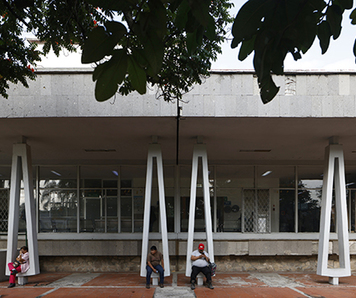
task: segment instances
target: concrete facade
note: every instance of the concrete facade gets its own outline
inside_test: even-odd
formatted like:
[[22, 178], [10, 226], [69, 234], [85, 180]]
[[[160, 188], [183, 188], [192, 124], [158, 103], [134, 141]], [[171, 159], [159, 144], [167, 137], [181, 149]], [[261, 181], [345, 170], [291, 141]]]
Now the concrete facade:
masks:
[[[229, 73], [223, 72], [221, 73], [213, 73], [203, 85], [196, 86], [184, 96], [184, 101], [190, 103], [184, 106], [181, 116], [190, 117], [311, 117], [317, 118], [332, 117], [354, 117], [356, 110], [356, 75], [352, 73], [293, 73], [275, 77], [276, 84], [281, 87], [279, 93], [271, 103], [265, 105], [260, 101], [256, 75], [248, 72]], [[141, 96], [135, 92], [125, 97], [117, 96], [103, 103], [97, 102], [94, 97], [94, 84], [91, 77], [91, 71], [55, 70], [50, 71], [38, 70], [36, 81], [29, 82], [30, 88], [25, 88], [20, 85], [12, 86], [9, 93], [9, 99], [0, 98], [1, 109], [0, 116], [8, 118], [46, 117], [176, 117], [176, 106], [156, 99], [156, 89], [148, 90], [147, 95]]]
[[[295, 168], [322, 167], [324, 150], [330, 136], [339, 136], [345, 151], [345, 162], [351, 174], [356, 173], [356, 132], [354, 120], [356, 113], [356, 73], [288, 73], [275, 79], [281, 90], [271, 103], [263, 105], [259, 96], [257, 79], [252, 72], [222, 72], [213, 74], [200, 86], [196, 86], [183, 97], [180, 139], [180, 165], [187, 168], [191, 163], [191, 153], [197, 136], [201, 136], [207, 145], [209, 164], [217, 168], [227, 166], [250, 166], [256, 169], [273, 165]], [[27, 137], [33, 153], [34, 172], [53, 165], [67, 165], [75, 167], [98, 165], [145, 166], [148, 146], [154, 135], [158, 136], [158, 142], [162, 145], [163, 163], [175, 168], [175, 158], [177, 105], [157, 99], [157, 90], [150, 90], [143, 96], [133, 93], [126, 97], [117, 96], [103, 103], [95, 102], [91, 72], [87, 70], [39, 70], [37, 80], [30, 83], [29, 90], [19, 85], [10, 86], [9, 99], [0, 98], [0, 140], [0, 168], [11, 165], [11, 147], [22, 135]], [[253, 180], [257, 189], [269, 188], [270, 195], [271, 231], [264, 233], [218, 232], [215, 224], [213, 228], [214, 252], [219, 270], [226, 271], [272, 270], [279, 271], [315, 271], [318, 249], [318, 233], [304, 233], [296, 231], [289, 233], [279, 232], [279, 180], [259, 180], [256, 173], [234, 186], [242, 188]], [[67, 271], [74, 268], [91, 271], [139, 271], [143, 233], [83, 233], [78, 230], [74, 233], [38, 232], [38, 244], [41, 269], [47, 271]], [[187, 233], [176, 230], [168, 234], [171, 269], [175, 271], [183, 271], [187, 247]], [[338, 266], [338, 246], [336, 233], [332, 233], [329, 248], [331, 266]], [[356, 230], [350, 225], [350, 237], [351, 269], [356, 270]], [[115, 149], [114, 153], [96, 154], [83, 152], [87, 149]], [[161, 234], [151, 232], [149, 245], [160, 244]], [[205, 242], [205, 233], [196, 232], [194, 248], [200, 240]], [[173, 177], [166, 177], [165, 184], [172, 189], [176, 186]], [[7, 237], [0, 234], [0, 248], [6, 248]], [[180, 211], [175, 211], [175, 229], [179, 224]], [[19, 246], [25, 241], [25, 236], [19, 236]], [[189, 176], [180, 181], [188, 185]], [[79, 186], [76, 194], [81, 195]], [[293, 187], [299, 189], [296, 181]], [[175, 193], [175, 199], [180, 195]]]

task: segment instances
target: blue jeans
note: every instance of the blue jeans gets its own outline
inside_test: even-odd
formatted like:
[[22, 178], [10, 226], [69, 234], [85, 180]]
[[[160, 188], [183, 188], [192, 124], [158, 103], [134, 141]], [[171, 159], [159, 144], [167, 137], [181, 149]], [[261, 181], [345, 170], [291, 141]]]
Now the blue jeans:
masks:
[[[163, 284], [164, 282], [164, 271], [161, 265], [156, 265], [158, 266], [152, 266], [159, 272], [160, 278], [160, 284]], [[147, 272], [146, 277], [146, 284], [150, 284], [150, 281], [151, 275], [153, 271], [151, 267], [147, 265], [146, 268]]]

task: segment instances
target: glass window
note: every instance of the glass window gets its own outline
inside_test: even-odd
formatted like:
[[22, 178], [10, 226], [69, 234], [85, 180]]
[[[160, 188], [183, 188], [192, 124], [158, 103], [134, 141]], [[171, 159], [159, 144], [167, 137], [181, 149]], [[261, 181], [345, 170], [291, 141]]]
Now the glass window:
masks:
[[[103, 196], [102, 205], [103, 203], [102, 209], [104, 212], [104, 214], [102, 214], [102, 219], [103, 217], [105, 222], [105, 216], [106, 218], [106, 232], [118, 232], [118, 192], [117, 188], [114, 189], [103, 189]], [[116, 183], [117, 185], [117, 180]]]
[[321, 197], [321, 189], [313, 190], [301, 189], [303, 190], [298, 190], [298, 232], [319, 232], [320, 219]]
[[50, 167], [40, 167], [39, 170], [40, 175], [39, 180], [39, 232], [77, 232], [77, 208], [78, 204], [77, 197], [77, 168], [73, 166], [52, 166]]
[[243, 208], [244, 219], [243, 232], [263, 233], [267, 233], [271, 231], [270, 220], [271, 216], [270, 211], [270, 193], [269, 189], [243, 189], [243, 196], [244, 204], [243, 202], [244, 210]]
[[[189, 217], [190, 195], [190, 187], [191, 171], [191, 167], [182, 166], [180, 172], [180, 181], [184, 181], [184, 184], [180, 191], [181, 193], [181, 232], [188, 232]], [[205, 232], [205, 217], [204, 200], [203, 189], [202, 170], [200, 165], [198, 168], [198, 175], [196, 191], [196, 198], [195, 219], [194, 232]], [[211, 214], [211, 218], [213, 218], [212, 214], [213, 214], [213, 201], [214, 201], [212, 188], [213, 184], [211, 183], [213, 177], [213, 173], [211, 168], [209, 166], [210, 200]], [[188, 184], [188, 180], [189, 182], [189, 187]], [[213, 225], [213, 219], [212, 220]]]
[[[9, 190], [10, 184], [11, 168], [9, 167], [0, 167], [0, 199], [0, 233], [7, 233], [8, 227], [8, 215], [10, 188]], [[21, 219], [21, 215], [20, 213], [20, 217]]]
[[[349, 190], [348, 192], [348, 196], [351, 196], [351, 201], [350, 199], [351, 206], [348, 205], [348, 209], [349, 207], [351, 212], [348, 213], [351, 215], [351, 225], [350, 223], [351, 228], [351, 232], [355, 233], [356, 229], [355, 225], [356, 213], [356, 190]], [[349, 198], [347, 201], [349, 202]]]
[[242, 204], [242, 194], [241, 196], [242, 188], [231, 188], [233, 189], [225, 188], [218, 188], [217, 191], [217, 232], [241, 232], [241, 226]]
[[310, 167], [298, 166], [298, 188], [309, 188], [313, 189], [322, 188], [323, 182], [323, 168], [321, 167]]
[[293, 190], [280, 190], [279, 193], [279, 232], [295, 232], [295, 191]]
[[121, 232], [126, 233], [139, 232], [143, 232], [144, 197], [144, 193], [146, 178], [146, 167], [142, 166], [125, 166], [121, 167], [120, 196], [120, 220]]
[[80, 232], [118, 232], [118, 218], [117, 213], [118, 207], [118, 180], [119, 170], [118, 166], [108, 165], [103, 166], [82, 166], [80, 169], [81, 185], [80, 194]]

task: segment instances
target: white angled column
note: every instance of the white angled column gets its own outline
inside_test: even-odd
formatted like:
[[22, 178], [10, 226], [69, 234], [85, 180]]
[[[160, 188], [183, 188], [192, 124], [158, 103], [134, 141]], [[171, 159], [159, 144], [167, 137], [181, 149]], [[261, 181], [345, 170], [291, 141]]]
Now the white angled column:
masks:
[[214, 262], [214, 252], [213, 243], [212, 226], [211, 215], [210, 200], [208, 170], [208, 163], [206, 145], [202, 144], [198, 144], [194, 146], [192, 166], [191, 185], [190, 200], [189, 217], [188, 236], [187, 245], [186, 268], [186, 276], [190, 276], [191, 272], [191, 255], [194, 249], [193, 247], [194, 233], [195, 221], [196, 199], [197, 178], [198, 174], [199, 158], [203, 159], [202, 160], [203, 188], [204, 201], [205, 221], [206, 235], [207, 249], [211, 262]]
[[[13, 149], [10, 193], [9, 212], [7, 253], [6, 262], [7, 263], [14, 261], [17, 255], [19, 216], [20, 193], [21, 185], [21, 173], [24, 186], [25, 204], [26, 224], [29, 254], [29, 258], [30, 266], [28, 271], [23, 275], [35, 275], [40, 273], [37, 236], [36, 225], [35, 205], [32, 172], [32, 165], [30, 147], [26, 144], [14, 144]], [[10, 273], [6, 263], [6, 275], [10, 275]]]
[[156, 157], [157, 165], [157, 172], [159, 195], [159, 202], [160, 218], [162, 241], [163, 256], [165, 271], [164, 275], [169, 277], [170, 273], [169, 251], [168, 244], [167, 225], [166, 210], [165, 197], [164, 186], [163, 165], [161, 149], [160, 145], [156, 144], [150, 144], [148, 152], [147, 165], [146, 181], [145, 196], [144, 211], [143, 234], [142, 243], [141, 266], [140, 276], [146, 277], [146, 266], [148, 251], [149, 229], [152, 186], [153, 160]]
[[[344, 159], [342, 145], [336, 144], [330, 144], [325, 151], [325, 163], [322, 192], [321, 213], [320, 223], [319, 246], [318, 254], [317, 275], [329, 276], [329, 282], [333, 284], [338, 284], [338, 277], [351, 276], [348, 230], [346, 198]], [[332, 203], [333, 184], [335, 188], [335, 199], [337, 222], [337, 228], [339, 252], [339, 268], [328, 268], [328, 259], [330, 232], [330, 226]]]

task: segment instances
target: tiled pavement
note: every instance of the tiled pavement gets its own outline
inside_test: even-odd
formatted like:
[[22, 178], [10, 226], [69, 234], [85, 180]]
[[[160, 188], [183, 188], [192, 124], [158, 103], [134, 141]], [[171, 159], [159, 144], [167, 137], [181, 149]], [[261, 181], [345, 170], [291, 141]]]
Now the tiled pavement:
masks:
[[[131, 297], [165, 297], [179, 297], [174, 295], [175, 291], [185, 289], [192, 294], [190, 289], [189, 278], [182, 273], [173, 273], [165, 279], [165, 285], [164, 292], [159, 288], [153, 286], [149, 289], [145, 289], [145, 278], [140, 277], [137, 273], [43, 273], [36, 276], [29, 277], [29, 283], [23, 287], [18, 285], [14, 288], [8, 289], [8, 281], [0, 282], [0, 292], [1, 298], [13, 297], [17, 298], [38, 298], [43, 297], [47, 298], [70, 297], [118, 297], [122, 298]], [[217, 297], [221, 298], [246, 297], [269, 297], [273, 298], [284, 297], [299, 298], [306, 297], [333, 298], [331, 297], [356, 298], [356, 275], [339, 279], [341, 283], [337, 286], [329, 285], [327, 277], [319, 276], [313, 273], [262, 273], [258, 272], [244, 273], [235, 273], [219, 273], [213, 278], [214, 290], [209, 289], [204, 286], [198, 286], [194, 292], [197, 298], [207, 297], [212, 298]]]

